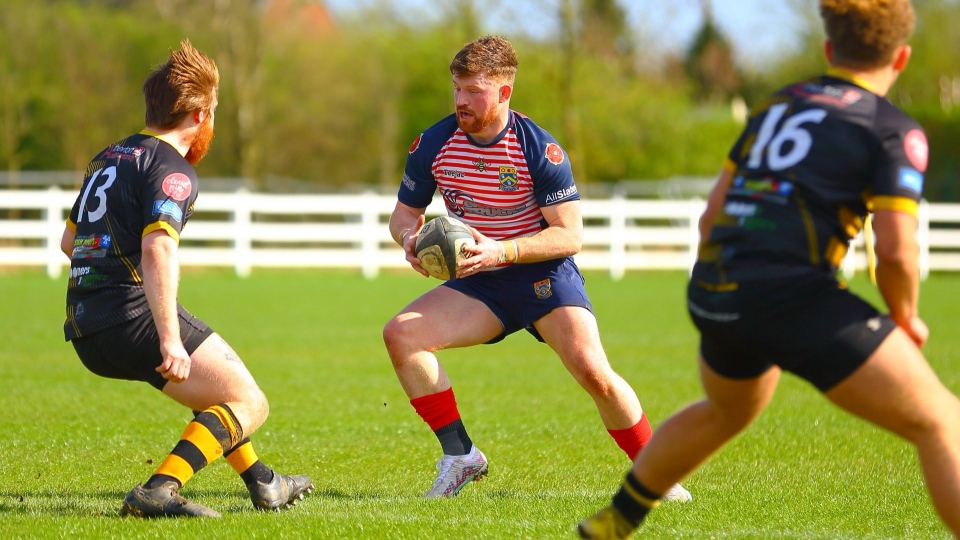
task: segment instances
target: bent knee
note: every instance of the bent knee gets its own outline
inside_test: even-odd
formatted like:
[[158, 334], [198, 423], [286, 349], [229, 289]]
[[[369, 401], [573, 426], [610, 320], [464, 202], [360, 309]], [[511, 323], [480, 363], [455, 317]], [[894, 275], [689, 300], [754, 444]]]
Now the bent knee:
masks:
[[578, 383], [592, 396], [597, 397], [609, 397], [617, 393], [617, 380], [619, 377], [608, 365], [598, 366], [582, 365], [573, 374]]

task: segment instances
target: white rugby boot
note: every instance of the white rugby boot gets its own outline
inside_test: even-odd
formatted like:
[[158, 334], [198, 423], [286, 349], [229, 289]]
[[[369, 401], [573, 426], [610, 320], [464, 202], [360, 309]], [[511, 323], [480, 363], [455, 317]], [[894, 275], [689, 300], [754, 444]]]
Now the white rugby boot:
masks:
[[664, 502], [675, 502], [686, 503], [692, 501], [692, 496], [689, 491], [684, 488], [679, 484], [675, 484], [659, 499]]
[[425, 498], [455, 497], [464, 487], [472, 481], [479, 481], [488, 474], [488, 462], [483, 453], [474, 445], [469, 454], [457, 456], [444, 455], [438, 463], [436, 467], [439, 472], [432, 489], [425, 494]]

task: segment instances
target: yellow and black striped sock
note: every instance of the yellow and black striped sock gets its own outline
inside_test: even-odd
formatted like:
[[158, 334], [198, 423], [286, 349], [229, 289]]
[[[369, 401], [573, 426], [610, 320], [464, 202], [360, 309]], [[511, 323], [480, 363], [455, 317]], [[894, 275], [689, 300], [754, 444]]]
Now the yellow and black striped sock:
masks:
[[254, 482], [267, 483], [273, 480], [274, 471], [260, 461], [249, 438], [245, 438], [224, 454], [225, 459], [240, 476], [248, 487]]
[[242, 428], [230, 408], [225, 403], [211, 407], [196, 415], [194, 420], [190, 423], [182, 434], [179, 442], [144, 486], [148, 489], [155, 488], [171, 480], [177, 482], [181, 487], [197, 472], [223, 455], [225, 449], [234, 448], [243, 438]]
[[632, 524], [636, 527], [642, 522], [648, 513], [659, 505], [661, 495], [655, 494], [640, 483], [630, 471], [627, 475], [619, 492], [614, 496], [612, 506], [617, 510]]

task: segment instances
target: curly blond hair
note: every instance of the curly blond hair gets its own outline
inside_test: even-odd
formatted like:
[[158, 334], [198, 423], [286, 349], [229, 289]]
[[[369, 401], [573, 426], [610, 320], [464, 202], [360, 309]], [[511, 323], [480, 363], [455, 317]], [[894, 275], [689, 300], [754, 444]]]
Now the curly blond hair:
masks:
[[869, 69], [881, 67], [892, 62], [897, 48], [905, 44], [913, 32], [915, 23], [915, 16], [910, 0], [820, 0], [820, 11], [828, 38], [832, 44], [834, 53], [834, 63], [852, 67]]

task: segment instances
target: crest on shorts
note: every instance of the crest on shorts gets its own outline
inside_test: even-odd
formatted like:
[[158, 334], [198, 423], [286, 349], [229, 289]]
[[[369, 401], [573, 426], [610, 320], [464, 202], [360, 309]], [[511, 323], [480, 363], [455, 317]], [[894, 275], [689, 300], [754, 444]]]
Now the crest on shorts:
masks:
[[514, 167], [499, 167], [499, 176], [500, 190], [502, 191], [509, 192], [516, 191], [518, 182], [517, 169]]
[[545, 280], [534, 283], [534, 289], [536, 296], [540, 299], [546, 299], [552, 296], [551, 285], [550, 279]]
[[555, 165], [560, 165], [564, 160], [564, 156], [563, 151], [558, 144], [554, 143], [550, 143], [546, 145], [545, 155], [546, 159], [551, 163]]

